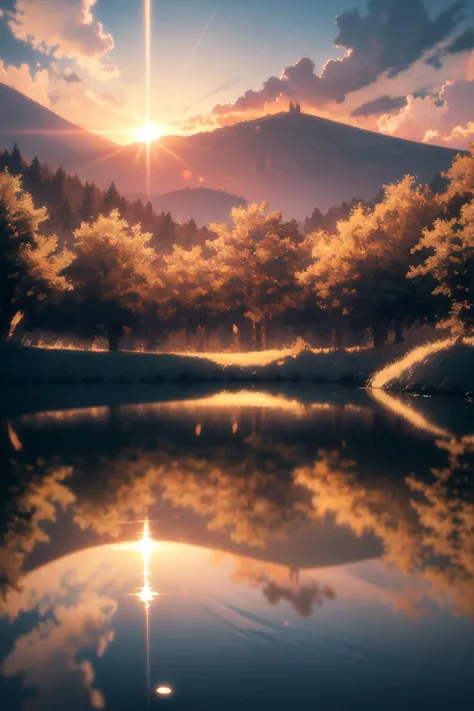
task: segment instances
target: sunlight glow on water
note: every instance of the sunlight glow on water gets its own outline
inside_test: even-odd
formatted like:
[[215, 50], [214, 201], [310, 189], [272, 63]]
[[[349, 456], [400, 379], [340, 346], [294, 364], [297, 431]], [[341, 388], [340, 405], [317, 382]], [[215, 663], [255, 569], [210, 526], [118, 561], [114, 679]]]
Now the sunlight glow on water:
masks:
[[165, 685], [161, 685], [156, 688], [156, 693], [161, 696], [168, 696], [172, 694], [173, 693], [173, 689], [169, 686]]

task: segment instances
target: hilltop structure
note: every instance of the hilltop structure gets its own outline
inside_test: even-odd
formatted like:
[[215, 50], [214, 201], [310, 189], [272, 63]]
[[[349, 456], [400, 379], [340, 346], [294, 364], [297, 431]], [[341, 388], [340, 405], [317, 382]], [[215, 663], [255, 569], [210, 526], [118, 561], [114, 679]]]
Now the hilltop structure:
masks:
[[293, 102], [290, 102], [289, 107], [289, 113], [292, 113], [301, 114], [301, 108], [300, 103], [293, 104]]

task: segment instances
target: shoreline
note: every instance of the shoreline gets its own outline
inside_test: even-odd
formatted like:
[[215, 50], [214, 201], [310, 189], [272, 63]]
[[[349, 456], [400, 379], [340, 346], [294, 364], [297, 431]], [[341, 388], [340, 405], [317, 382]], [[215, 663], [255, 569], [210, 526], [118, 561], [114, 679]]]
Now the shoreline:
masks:
[[0, 385], [8, 387], [30, 385], [133, 386], [188, 387], [209, 389], [240, 387], [254, 385], [267, 386], [307, 384], [312, 385], [335, 384], [348, 386], [431, 395], [452, 395], [470, 397], [474, 394], [474, 339], [466, 339], [461, 343], [446, 339], [414, 348], [388, 345], [377, 349], [327, 350], [275, 351], [271, 353], [225, 354], [171, 354], [167, 353], [84, 351], [34, 348], [13, 343], [2, 344], [0, 352]]

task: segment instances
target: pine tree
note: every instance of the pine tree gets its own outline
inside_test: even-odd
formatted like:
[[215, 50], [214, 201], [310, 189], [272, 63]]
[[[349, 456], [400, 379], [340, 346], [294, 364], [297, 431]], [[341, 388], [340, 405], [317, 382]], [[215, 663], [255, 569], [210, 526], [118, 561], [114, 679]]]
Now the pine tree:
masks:
[[132, 208], [132, 212], [134, 221], [139, 224], [143, 224], [145, 216], [145, 208], [141, 199], [139, 199], [133, 203]]
[[15, 142], [12, 152], [9, 158], [8, 164], [8, 168], [11, 175], [16, 176], [23, 175], [25, 168], [25, 164], [17, 143]]
[[42, 182], [43, 174], [41, 164], [36, 156], [32, 161], [30, 165], [25, 172], [25, 178], [29, 185], [30, 189], [34, 189], [34, 187], [39, 187]]
[[192, 218], [188, 221], [187, 226], [188, 230], [193, 234], [197, 233], [198, 229], [196, 221]]
[[86, 182], [83, 193], [83, 196], [81, 204], [79, 208], [79, 216], [81, 221], [87, 222], [93, 217], [95, 212], [94, 207], [95, 188], [94, 184], [90, 184]]
[[73, 213], [71, 205], [68, 196], [64, 195], [59, 204], [57, 213], [60, 224], [61, 229], [66, 231], [70, 230], [73, 226]]
[[52, 180], [52, 197], [58, 204], [65, 196], [66, 174], [64, 170], [61, 166], [55, 173]]
[[121, 208], [121, 199], [114, 182], [112, 181], [109, 186], [109, 187], [104, 196], [102, 204], [102, 211], [107, 215], [112, 211]]

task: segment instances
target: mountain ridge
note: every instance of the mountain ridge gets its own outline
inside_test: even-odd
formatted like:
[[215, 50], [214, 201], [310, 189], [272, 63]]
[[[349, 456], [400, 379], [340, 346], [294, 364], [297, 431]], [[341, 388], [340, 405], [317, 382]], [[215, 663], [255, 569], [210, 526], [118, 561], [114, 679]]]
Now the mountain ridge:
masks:
[[[82, 179], [92, 181], [104, 188], [113, 180], [121, 193], [159, 196], [188, 188], [219, 190], [250, 202], [267, 202], [270, 208], [281, 210], [287, 218], [303, 219], [317, 207], [323, 210], [354, 198], [372, 200], [382, 186], [399, 180], [409, 173], [424, 183], [430, 183], [436, 175], [448, 169], [458, 150], [416, 142], [371, 131], [307, 114], [281, 113], [187, 136], [169, 135], [149, 145], [149, 152], [143, 144], [132, 144], [118, 149], [117, 145], [70, 123], [9, 87], [0, 84], [0, 99], [3, 109], [0, 119], [0, 147], [10, 147], [16, 139], [24, 155], [31, 158], [35, 155], [55, 168], [61, 165], [69, 172], [77, 172]], [[147, 179], [148, 152], [150, 171]]]
[[46, 161], [54, 168], [61, 166], [69, 172], [79, 172], [88, 162], [99, 159], [117, 148], [116, 144], [72, 123], [10, 86], [0, 83], [0, 105], [3, 109], [0, 113], [0, 148], [10, 150], [17, 141], [24, 156], [30, 160], [36, 156], [42, 162]]
[[[437, 174], [448, 169], [458, 151], [381, 134], [305, 114], [287, 114], [283, 113], [185, 137], [179, 136], [165, 136], [150, 147], [151, 161], [150, 192], [161, 193], [202, 184], [213, 189], [222, 189], [232, 194], [241, 195], [250, 202], [268, 202], [271, 209], [281, 209], [287, 217], [304, 218], [316, 207], [323, 209], [353, 198], [372, 199], [382, 186], [399, 180], [409, 173], [424, 183], [430, 183]], [[123, 173], [119, 166], [121, 161], [140, 163], [139, 148], [135, 144], [128, 146], [116, 160], [116, 175]], [[145, 160], [143, 156], [141, 170], [145, 176]]]

